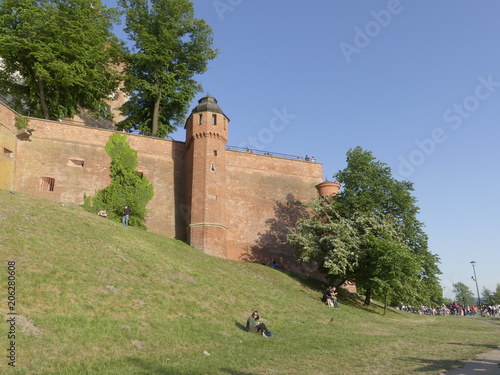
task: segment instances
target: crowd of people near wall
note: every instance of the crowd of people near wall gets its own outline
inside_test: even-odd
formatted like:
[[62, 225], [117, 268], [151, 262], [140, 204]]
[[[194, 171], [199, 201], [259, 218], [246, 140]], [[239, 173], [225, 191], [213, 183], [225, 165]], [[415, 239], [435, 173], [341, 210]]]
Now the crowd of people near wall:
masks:
[[495, 317], [500, 317], [500, 305], [481, 305], [481, 308], [474, 305], [468, 305], [462, 306], [455, 302], [446, 305], [444, 303], [440, 306], [425, 306], [421, 304], [417, 307], [413, 306], [409, 306], [402, 304], [395, 309], [421, 315], [443, 315], [447, 316], [451, 315], [458, 316], [472, 316]]

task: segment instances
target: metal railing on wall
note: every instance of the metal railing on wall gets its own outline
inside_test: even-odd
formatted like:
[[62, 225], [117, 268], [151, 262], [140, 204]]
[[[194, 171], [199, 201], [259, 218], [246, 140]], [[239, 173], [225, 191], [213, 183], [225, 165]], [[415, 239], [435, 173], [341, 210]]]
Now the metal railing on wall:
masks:
[[295, 155], [272, 152], [262, 150], [247, 148], [249, 147], [240, 147], [227, 145], [225, 149], [243, 152], [259, 154], [269, 156], [284, 158], [288, 159], [301, 160], [311, 162], [316, 162], [315, 158], [311, 156], [311, 157], [307, 155], [305, 156], [299, 156]]

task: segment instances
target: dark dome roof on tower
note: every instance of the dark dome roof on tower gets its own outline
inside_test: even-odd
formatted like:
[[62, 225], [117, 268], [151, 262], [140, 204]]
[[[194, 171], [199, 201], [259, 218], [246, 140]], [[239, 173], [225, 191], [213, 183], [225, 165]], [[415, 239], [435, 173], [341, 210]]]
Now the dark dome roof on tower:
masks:
[[192, 114], [196, 113], [205, 112], [210, 112], [223, 114], [225, 116], [224, 112], [222, 110], [218, 104], [216, 99], [212, 96], [208, 94], [207, 95], [203, 97], [198, 101], [198, 105], [192, 110]]

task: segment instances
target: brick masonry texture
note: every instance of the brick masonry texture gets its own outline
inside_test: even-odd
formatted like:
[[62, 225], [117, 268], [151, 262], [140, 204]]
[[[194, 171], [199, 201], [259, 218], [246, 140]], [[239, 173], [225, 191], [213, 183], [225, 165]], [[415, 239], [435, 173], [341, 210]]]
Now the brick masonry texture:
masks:
[[[146, 224], [150, 231], [185, 241], [208, 254], [231, 259], [266, 263], [274, 259], [293, 265], [293, 250], [281, 241], [286, 228], [275, 233], [279, 215], [292, 212], [297, 201], [307, 204], [317, 195], [316, 185], [322, 181], [322, 164], [225, 149], [230, 126], [229, 119], [220, 112], [213, 112], [209, 109], [191, 114], [186, 123], [186, 143], [131, 134], [127, 134], [128, 143], [138, 154], [138, 169], [153, 185], [154, 197], [148, 206], [149, 214]], [[28, 126], [32, 134], [20, 133], [14, 124], [17, 114], [0, 103], [0, 146], [3, 153], [0, 159], [0, 188], [16, 191], [62, 203], [82, 204], [84, 195], [92, 196], [110, 183], [109, 169], [110, 160], [104, 148], [114, 131], [83, 126], [68, 123], [30, 118]], [[53, 191], [47, 190], [47, 178], [54, 179]], [[302, 272], [309, 271], [295, 262], [293, 267]], [[217, 117], [217, 124], [211, 123], [214, 113]]]

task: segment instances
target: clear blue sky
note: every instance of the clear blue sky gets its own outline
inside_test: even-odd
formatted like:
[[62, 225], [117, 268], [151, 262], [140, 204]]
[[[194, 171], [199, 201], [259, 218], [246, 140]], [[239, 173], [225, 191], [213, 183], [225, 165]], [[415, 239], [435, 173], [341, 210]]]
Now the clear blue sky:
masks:
[[[500, 281], [500, 254], [498, 240], [500, 229], [498, 194], [499, 187], [500, 133], [500, 2], [496, 0], [469, 1], [445, 0], [334, 1], [316, 0], [194, 0], [197, 17], [205, 19], [214, 30], [215, 47], [221, 52], [199, 79], [205, 90], [197, 99], [207, 92], [214, 96], [231, 121], [228, 144], [288, 154], [313, 156], [323, 164], [324, 176], [329, 179], [346, 166], [345, 157], [348, 149], [359, 146], [372, 152], [375, 158], [389, 165], [396, 177], [413, 182], [420, 209], [419, 219], [426, 224], [430, 250], [441, 258], [441, 280], [447, 297], [452, 297], [452, 284], [461, 281], [477, 293], [470, 261], [474, 261], [480, 290], [483, 286], [493, 290]], [[173, 135], [174, 139], [185, 140], [182, 129]]]

